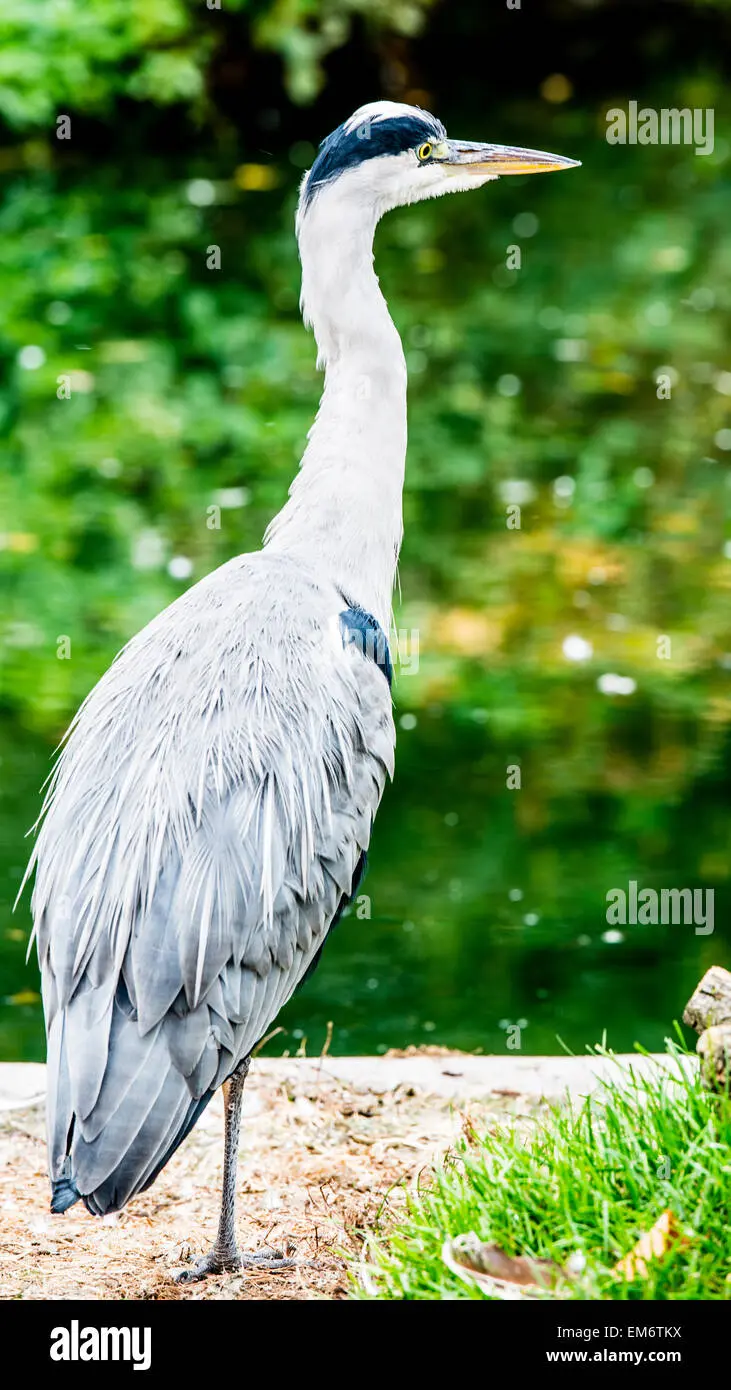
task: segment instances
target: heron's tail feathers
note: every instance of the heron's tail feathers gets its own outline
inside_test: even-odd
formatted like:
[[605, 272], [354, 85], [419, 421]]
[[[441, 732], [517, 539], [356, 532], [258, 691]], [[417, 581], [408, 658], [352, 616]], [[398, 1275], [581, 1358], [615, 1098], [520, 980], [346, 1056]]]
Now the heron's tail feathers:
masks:
[[[189, 1132], [209, 1102], [219, 1081], [214, 1068], [187, 1077], [174, 1065], [164, 1026], [159, 1024], [142, 1037], [136, 1017], [132, 1017], [119, 991], [112, 1004], [104, 1032], [104, 1054], [101, 1064], [95, 1045], [101, 1041], [74, 1020], [74, 1000], [56, 1015], [48, 1037], [48, 1140], [53, 1212], [62, 1212], [80, 1198], [92, 1214], [101, 1215], [121, 1209], [131, 1197], [148, 1187]], [[89, 1009], [84, 1009], [84, 1023], [89, 1024]]]
[[106, 1180], [89, 1193], [80, 1194], [87, 1209], [91, 1214], [101, 1216], [121, 1209], [131, 1197], [145, 1190], [151, 1185], [195, 1124], [215, 1092], [211, 1090], [196, 1101], [191, 1101], [183, 1121], [177, 1128], [164, 1150], [155, 1152], [154, 1166], [148, 1161], [140, 1174], [139, 1153], [133, 1144]]

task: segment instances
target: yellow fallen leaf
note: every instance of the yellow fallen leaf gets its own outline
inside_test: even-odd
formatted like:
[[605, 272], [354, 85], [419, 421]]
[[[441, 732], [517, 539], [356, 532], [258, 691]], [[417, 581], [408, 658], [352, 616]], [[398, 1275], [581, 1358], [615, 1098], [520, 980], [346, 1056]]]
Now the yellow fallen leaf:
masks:
[[613, 1273], [620, 1274], [627, 1280], [647, 1277], [648, 1271], [647, 1260], [663, 1258], [682, 1237], [675, 1216], [670, 1210], [665, 1210], [649, 1231], [644, 1233], [630, 1252], [614, 1266]]

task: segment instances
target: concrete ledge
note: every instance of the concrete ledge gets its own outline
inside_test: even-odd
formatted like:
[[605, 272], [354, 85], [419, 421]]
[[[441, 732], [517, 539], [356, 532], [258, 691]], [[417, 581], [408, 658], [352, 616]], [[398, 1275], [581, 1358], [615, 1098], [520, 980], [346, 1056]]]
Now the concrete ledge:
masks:
[[[268, 1058], [256, 1059], [251, 1070], [261, 1078], [282, 1084], [290, 1077], [310, 1086], [338, 1081], [353, 1089], [380, 1095], [402, 1087], [449, 1099], [480, 1099], [494, 1095], [557, 1099], [568, 1093], [576, 1097], [591, 1092], [617, 1072], [613, 1063], [601, 1057], [477, 1056], [458, 1053], [437, 1055], [423, 1055], [382, 1057]], [[0, 1063], [0, 1112], [26, 1108], [42, 1104], [45, 1096], [45, 1066], [41, 1064]], [[648, 1075], [656, 1064], [668, 1068], [669, 1060], [665, 1053], [646, 1057], [635, 1054], [620, 1054], [616, 1059], [639, 1075]]]
[[32, 1063], [0, 1063], [0, 1112], [29, 1107], [43, 1103], [45, 1098], [45, 1065]]

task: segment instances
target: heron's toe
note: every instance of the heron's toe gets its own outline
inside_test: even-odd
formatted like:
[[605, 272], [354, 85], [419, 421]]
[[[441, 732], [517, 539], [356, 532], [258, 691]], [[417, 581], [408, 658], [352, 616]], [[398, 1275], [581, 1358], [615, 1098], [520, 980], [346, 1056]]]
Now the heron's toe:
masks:
[[285, 1257], [283, 1251], [266, 1246], [255, 1252], [243, 1252], [240, 1257], [241, 1268], [248, 1268], [270, 1270], [276, 1270], [297, 1267], [301, 1262], [289, 1257]]

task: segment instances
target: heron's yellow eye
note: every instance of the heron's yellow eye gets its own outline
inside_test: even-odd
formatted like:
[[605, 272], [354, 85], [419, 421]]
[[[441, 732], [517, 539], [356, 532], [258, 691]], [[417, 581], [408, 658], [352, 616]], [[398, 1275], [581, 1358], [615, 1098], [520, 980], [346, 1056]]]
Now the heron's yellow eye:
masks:
[[422, 144], [418, 150], [418, 156], [419, 160], [424, 161], [428, 160], [432, 154], [432, 143], [427, 142]]

